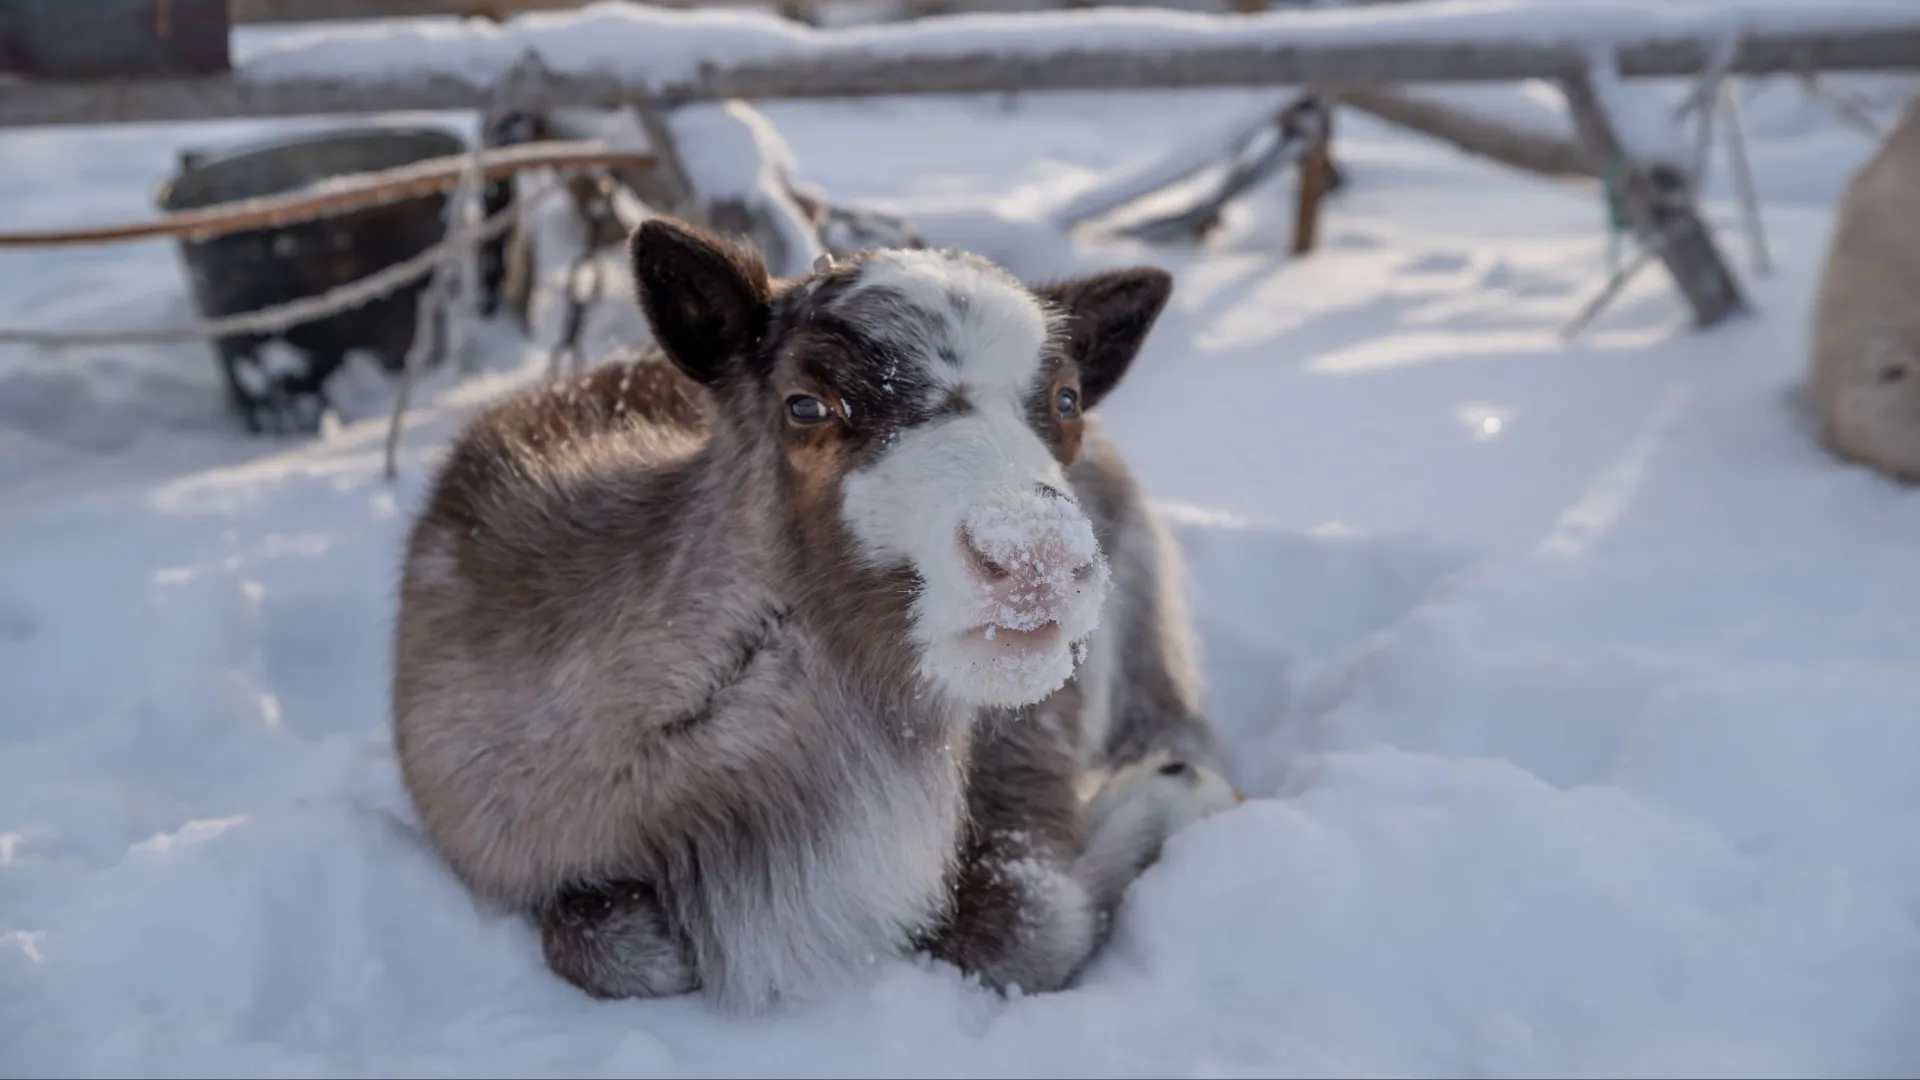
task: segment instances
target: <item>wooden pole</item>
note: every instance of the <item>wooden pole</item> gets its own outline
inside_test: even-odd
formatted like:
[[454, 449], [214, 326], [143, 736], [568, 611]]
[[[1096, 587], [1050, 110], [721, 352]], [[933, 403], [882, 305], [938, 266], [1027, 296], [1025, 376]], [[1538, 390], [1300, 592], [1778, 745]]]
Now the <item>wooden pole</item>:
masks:
[[1295, 224], [1291, 250], [1295, 257], [1309, 253], [1315, 245], [1320, 206], [1333, 181], [1333, 168], [1330, 152], [1332, 137], [1332, 107], [1322, 100], [1319, 104], [1319, 123], [1312, 141], [1300, 162]]
[[[1772, 275], [1772, 261], [1761, 215], [1759, 197], [1746, 147], [1745, 130], [1741, 104], [1732, 81], [1721, 85], [1719, 99], [1726, 118], [1723, 128], [1730, 168], [1740, 206], [1754, 270], [1763, 277]], [[1711, 103], [1704, 107], [1710, 112], [1713, 107]]]
[[[1025, 23], [992, 49], [973, 46], [980, 28], [965, 22], [908, 25], [891, 37], [871, 31], [801, 31], [768, 26], [765, 49], [747, 59], [676, 65], [667, 77], [639, 62], [624, 70], [560, 70], [557, 58], [516, 85], [503, 107], [540, 112], [567, 106], [612, 108], [649, 95], [665, 106], [707, 100], [1272, 85], [1562, 79], [1584, 70], [1596, 43], [1614, 49], [1623, 76], [1684, 76], [1703, 70], [1716, 52], [1714, 42], [1682, 21], [1647, 19], [1645, 27], [1622, 27], [1600, 44], [1532, 18], [1489, 23], [1491, 38], [1467, 34], [1479, 22], [1414, 11], [1416, 3], [1358, 24], [1338, 11], [1221, 16], [1188, 15], [1148, 34], [1140, 12], [1105, 8], [1074, 22], [1055, 16], [1005, 16]], [[273, 69], [209, 76], [108, 81], [83, 85], [32, 82], [11, 86], [0, 97], [0, 125], [126, 122], [472, 108], [489, 99], [500, 65], [474, 66], [471, 56], [499, 52], [474, 29], [473, 53], [458, 29], [413, 61], [341, 75], [325, 60], [339, 43], [324, 41], [272, 53]], [[1833, 0], [1780, 29], [1762, 25], [1743, 33], [1730, 72], [1920, 69], [1920, 11], [1872, 5], [1866, 19], [1859, 4]], [[705, 28], [636, 20], [633, 35], [652, 55], [676, 55], [665, 45], [684, 32], [691, 53]], [[1492, 14], [1529, 16], [1526, 8]]]
[[1388, 86], [1337, 86], [1327, 90], [1340, 103], [1384, 121], [1450, 143], [1465, 152], [1516, 168], [1550, 177], [1596, 178], [1599, 173], [1586, 147], [1573, 138], [1571, 131], [1564, 138], [1532, 130]]
[[1659, 178], [1647, 166], [1631, 157], [1590, 75], [1584, 72], [1566, 78], [1562, 86], [1578, 132], [1599, 160], [1611, 163], [1615, 188], [1641, 245], [1655, 249], [1691, 308], [1697, 325], [1706, 329], [1747, 308], [1739, 286], [1695, 208], [1683, 181]]

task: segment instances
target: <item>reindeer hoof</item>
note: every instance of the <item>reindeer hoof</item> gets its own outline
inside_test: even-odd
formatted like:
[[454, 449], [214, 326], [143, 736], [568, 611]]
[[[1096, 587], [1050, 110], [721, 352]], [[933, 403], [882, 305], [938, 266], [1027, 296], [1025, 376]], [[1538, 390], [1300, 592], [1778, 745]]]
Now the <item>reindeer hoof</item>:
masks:
[[1160, 821], [1165, 837], [1193, 823], [1244, 801], [1244, 796], [1216, 771], [1165, 751], [1157, 751], [1114, 772], [1094, 794], [1087, 807], [1089, 826], [1097, 833], [1102, 823], [1124, 808], [1131, 814], [1143, 813]]

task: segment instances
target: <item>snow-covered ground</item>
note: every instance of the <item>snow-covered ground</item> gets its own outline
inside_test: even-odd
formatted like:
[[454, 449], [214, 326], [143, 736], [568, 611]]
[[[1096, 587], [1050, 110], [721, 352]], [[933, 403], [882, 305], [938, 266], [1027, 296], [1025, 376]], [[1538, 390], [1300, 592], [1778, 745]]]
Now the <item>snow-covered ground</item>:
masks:
[[[1272, 92], [788, 104], [768, 108], [812, 183], [910, 213], [937, 241], [979, 248], [1034, 278], [1138, 259], [1175, 270], [1177, 298], [1106, 416], [1186, 545], [1214, 712], [1251, 801], [1182, 835], [1130, 894], [1114, 944], [1074, 991], [1005, 1002], [922, 960], [878, 963], [866, 990], [758, 1020], [722, 1020], [693, 999], [595, 1004], [544, 971], [530, 926], [479, 912], [418, 839], [385, 727], [388, 638], [400, 542], [437, 448], [464, 411], [540, 367], [501, 330], [481, 331], [495, 370], [459, 383], [436, 377], [408, 433], [401, 480], [381, 479], [379, 385], [364, 419], [309, 445], [241, 439], [221, 410], [211, 357], [203, 347], [0, 353], [0, 1075], [1140, 1075], [1914, 1075], [1920, 1064], [1920, 647], [1920, 495], [1826, 457], [1812, 441], [1799, 397], [1811, 290], [1844, 176], [1872, 147], [1781, 83], [1755, 87], [1748, 111], [1777, 274], [1753, 280], [1758, 317], [1699, 334], [1659, 273], [1648, 273], [1573, 347], [1555, 332], [1601, 281], [1605, 217], [1591, 193], [1504, 172], [1354, 116], [1342, 118], [1339, 151], [1352, 183], [1327, 206], [1320, 252], [1288, 260], [1289, 182], [1257, 192], [1203, 251], [1060, 240], [1040, 224], [1049, 208]], [[142, 216], [176, 149], [263, 125], [0, 133], [0, 220], [44, 225]], [[0, 257], [0, 321], [98, 328], [183, 321], [190, 311], [171, 250], [148, 245]], [[1730, 252], [1743, 256], [1734, 208], [1716, 183], [1711, 210]]]

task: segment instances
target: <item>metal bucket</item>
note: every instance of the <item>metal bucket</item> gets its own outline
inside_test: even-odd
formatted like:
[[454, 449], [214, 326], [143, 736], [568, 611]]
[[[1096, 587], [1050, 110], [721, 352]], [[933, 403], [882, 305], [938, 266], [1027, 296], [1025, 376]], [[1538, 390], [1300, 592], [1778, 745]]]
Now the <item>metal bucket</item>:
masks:
[[[283, 226], [178, 243], [198, 312], [206, 319], [236, 314], [317, 295], [411, 258], [440, 241], [445, 231], [446, 194], [433, 194]], [[238, 335], [215, 341], [231, 400], [252, 432], [312, 432], [327, 404], [323, 384], [353, 349], [365, 350], [390, 371], [399, 371], [412, 341], [423, 280], [355, 308], [272, 335]], [[466, 152], [464, 139], [443, 129], [370, 126], [294, 136], [217, 153], [182, 152], [179, 172], [160, 187], [155, 200], [163, 211], [173, 212], [284, 192], [340, 175], [398, 167], [422, 160]]]

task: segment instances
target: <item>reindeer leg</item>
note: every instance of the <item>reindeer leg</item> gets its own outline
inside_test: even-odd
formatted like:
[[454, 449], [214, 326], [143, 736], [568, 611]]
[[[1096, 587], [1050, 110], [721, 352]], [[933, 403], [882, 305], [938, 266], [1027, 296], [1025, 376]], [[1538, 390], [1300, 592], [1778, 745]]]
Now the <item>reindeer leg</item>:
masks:
[[1165, 752], [1156, 752], [1116, 772], [1084, 806], [1077, 792], [1079, 735], [1044, 704], [1035, 709], [993, 714], [978, 735], [969, 780], [969, 819], [948, 917], [925, 944], [928, 951], [1002, 991], [1016, 985], [1026, 992], [1049, 992], [1069, 985], [1105, 939], [1111, 919], [1129, 885], [1156, 860], [1167, 837], [1190, 822], [1231, 805], [1240, 798], [1218, 773]]
[[1106, 937], [1107, 927], [1129, 884], [1153, 862], [1170, 833], [1238, 798], [1217, 773], [1168, 754], [1156, 754], [1114, 774], [1089, 804], [1079, 799], [1079, 738], [1070, 686], [1054, 699], [1031, 709], [988, 714], [977, 737], [969, 778], [969, 819], [948, 917], [926, 944], [929, 951], [1003, 991], [1013, 985], [1037, 994], [1068, 986]]
[[1086, 721], [1088, 762], [1119, 769], [1160, 752], [1218, 770], [1221, 764], [1214, 730], [1203, 710], [1195, 640], [1185, 599], [1186, 569], [1176, 540], [1153, 509], [1102, 427], [1088, 418], [1079, 457], [1069, 474], [1083, 509], [1087, 512], [1110, 562], [1113, 583], [1090, 659], [1077, 678], [1100, 687], [1098, 714]]
[[1042, 708], [987, 712], [976, 735], [968, 787], [969, 820], [963, 837], [948, 917], [924, 944], [928, 951], [1002, 991], [1017, 986], [1030, 994], [1057, 990], [1068, 984], [1097, 946], [1104, 931], [1102, 906], [1071, 873], [1081, 846], [1081, 805], [1075, 788], [1078, 766], [1074, 734], [1061, 730], [1060, 714]]
[[1225, 778], [1211, 768], [1164, 751], [1155, 751], [1111, 773], [1086, 805], [1084, 813], [1089, 839], [1075, 863], [1074, 874], [1095, 895], [1113, 896], [1115, 905], [1127, 886], [1157, 860], [1166, 840], [1192, 823], [1239, 803], [1244, 798]]
[[537, 912], [545, 958], [552, 970], [597, 998], [662, 997], [691, 992], [699, 986], [686, 941], [669, 925], [657, 892], [640, 882], [623, 882], [602, 886], [569, 888]]

